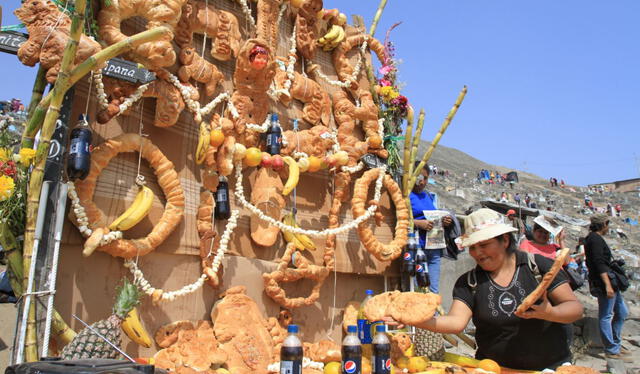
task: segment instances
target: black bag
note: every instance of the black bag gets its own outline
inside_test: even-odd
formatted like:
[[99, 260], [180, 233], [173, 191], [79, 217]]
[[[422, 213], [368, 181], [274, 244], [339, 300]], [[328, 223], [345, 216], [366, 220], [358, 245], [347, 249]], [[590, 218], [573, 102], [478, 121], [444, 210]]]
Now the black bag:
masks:
[[630, 285], [629, 280], [623, 267], [625, 261], [621, 260], [613, 260], [610, 265], [610, 270], [608, 273], [613, 290], [623, 292], [627, 290]]
[[581, 274], [576, 270], [575, 269], [568, 266], [564, 266], [563, 268], [567, 275], [567, 276], [570, 286], [572, 290], [576, 290], [584, 285], [585, 281]]

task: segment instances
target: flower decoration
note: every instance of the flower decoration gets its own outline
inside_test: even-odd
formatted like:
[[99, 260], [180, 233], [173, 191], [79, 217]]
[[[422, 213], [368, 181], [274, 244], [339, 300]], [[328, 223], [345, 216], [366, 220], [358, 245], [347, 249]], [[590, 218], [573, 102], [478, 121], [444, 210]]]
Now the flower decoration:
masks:
[[9, 177], [14, 178], [16, 175], [17, 171], [15, 162], [11, 160], [4, 162], [0, 162], [0, 173]]
[[20, 163], [26, 166], [31, 164], [35, 156], [36, 152], [34, 149], [28, 148], [21, 148], [19, 152], [20, 159]]
[[14, 179], [6, 175], [1, 175], [0, 178], [0, 201], [4, 201], [10, 198], [13, 194], [15, 187]]
[[4, 162], [10, 159], [11, 155], [11, 151], [7, 148], [0, 148], [0, 162]]

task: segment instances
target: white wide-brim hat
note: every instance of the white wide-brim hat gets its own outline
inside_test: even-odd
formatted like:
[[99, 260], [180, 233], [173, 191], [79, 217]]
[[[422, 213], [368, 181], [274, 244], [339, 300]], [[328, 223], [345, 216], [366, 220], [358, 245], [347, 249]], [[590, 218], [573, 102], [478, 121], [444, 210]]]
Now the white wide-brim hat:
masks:
[[536, 217], [533, 221], [541, 227], [550, 233], [556, 236], [562, 231], [563, 227], [553, 219], [545, 216], [541, 214]]
[[518, 231], [518, 229], [506, 223], [504, 217], [495, 211], [486, 208], [482, 208], [472, 213], [465, 218], [465, 233], [462, 239], [462, 247], [469, 247], [479, 242], [491, 239], [506, 233]]

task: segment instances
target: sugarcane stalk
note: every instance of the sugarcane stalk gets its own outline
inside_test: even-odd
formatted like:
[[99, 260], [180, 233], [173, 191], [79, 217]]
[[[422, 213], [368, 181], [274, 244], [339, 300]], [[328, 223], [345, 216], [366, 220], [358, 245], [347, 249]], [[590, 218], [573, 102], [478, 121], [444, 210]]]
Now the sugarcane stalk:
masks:
[[405, 197], [408, 197], [408, 194], [406, 186], [408, 185], [408, 180], [411, 174], [410, 161], [410, 149], [411, 139], [413, 131], [414, 113], [413, 107], [409, 105], [406, 118], [407, 122], [407, 125], [404, 137], [403, 160], [403, 186], [402, 190]]
[[372, 38], [374, 36], [377, 26], [387, 2], [387, 0], [381, 0], [379, 4], [378, 8], [375, 14], [374, 18], [370, 27], [369, 34]]
[[[86, 0], [77, 0], [71, 18], [70, 34], [62, 58], [61, 67], [52, 91], [51, 102], [45, 116], [41, 131], [40, 142], [36, 151], [34, 166], [30, 177], [27, 204], [27, 225], [23, 250], [23, 277], [26, 276], [23, 281], [23, 289], [28, 289], [28, 284], [32, 280], [28, 279], [29, 269], [31, 264], [36, 220], [46, 161], [52, 135], [55, 129], [55, 124], [59, 116], [61, 104], [68, 89], [69, 73], [76, 54], [80, 38], [82, 34], [85, 18]], [[33, 362], [38, 360], [35, 303], [32, 303], [28, 312], [27, 329], [25, 344], [25, 358], [27, 362]]]
[[[162, 26], [136, 34], [106, 48], [92, 56], [74, 68], [71, 72], [65, 88], [65, 92], [78, 81], [83, 78], [86, 74], [100, 66], [110, 59], [119, 55], [144, 43], [157, 40], [161, 38], [171, 31], [167, 28]], [[53, 92], [51, 91], [44, 97], [36, 107], [30, 117], [23, 133], [22, 142], [22, 147], [33, 148], [35, 135], [40, 129], [52, 99]]]
[[[413, 136], [411, 152], [410, 153], [410, 158], [409, 163], [413, 169], [415, 162], [417, 155], [418, 148], [421, 138], [423, 128], [425, 119], [425, 113], [424, 109], [421, 109], [416, 129], [416, 131]], [[412, 174], [416, 170], [410, 169]]]
[[443, 122], [438, 132], [432, 141], [429, 148], [425, 154], [424, 154], [420, 163], [413, 171], [413, 173], [409, 182], [409, 189], [412, 189], [415, 184], [416, 179], [420, 172], [420, 171], [428, 161], [440, 140], [442, 136], [450, 124], [456, 113], [462, 103], [467, 92], [467, 88], [465, 85], [459, 94], [457, 99], [447, 116]]
[[46, 70], [40, 65], [33, 86], [31, 99], [28, 108], [28, 112], [27, 117], [31, 117], [37, 106], [37, 105], [41, 100], [45, 89], [47, 85], [46, 74]]

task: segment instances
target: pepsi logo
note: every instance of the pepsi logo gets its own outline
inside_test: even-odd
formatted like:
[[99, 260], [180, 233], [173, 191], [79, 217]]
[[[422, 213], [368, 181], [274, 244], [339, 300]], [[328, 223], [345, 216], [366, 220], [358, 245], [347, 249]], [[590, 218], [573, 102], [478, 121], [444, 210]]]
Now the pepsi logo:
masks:
[[404, 260], [411, 260], [411, 253], [407, 252], [405, 252], [403, 256]]
[[424, 272], [424, 267], [421, 265], [416, 265], [415, 268], [416, 272], [420, 273]]
[[349, 374], [355, 373], [357, 369], [357, 366], [355, 362], [353, 361], [346, 361], [344, 364], [344, 371]]
[[390, 358], [385, 361], [385, 368], [388, 370], [390, 370], [392, 365], [391, 360]]

